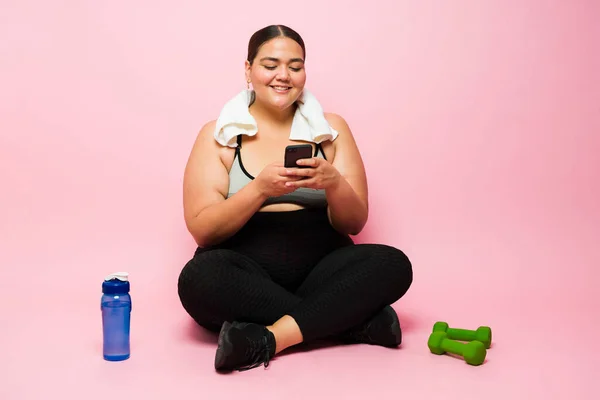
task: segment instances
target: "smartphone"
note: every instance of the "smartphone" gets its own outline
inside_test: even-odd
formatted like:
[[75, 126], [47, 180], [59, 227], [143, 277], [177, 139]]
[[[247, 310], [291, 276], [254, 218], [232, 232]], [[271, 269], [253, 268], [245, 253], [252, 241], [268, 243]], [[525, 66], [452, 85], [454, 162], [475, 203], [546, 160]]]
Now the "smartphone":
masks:
[[296, 164], [296, 161], [303, 158], [312, 158], [313, 147], [309, 144], [301, 144], [297, 145], [289, 145], [285, 148], [284, 165], [287, 168], [295, 167], [302, 168], [310, 168], [307, 166], [301, 166]]

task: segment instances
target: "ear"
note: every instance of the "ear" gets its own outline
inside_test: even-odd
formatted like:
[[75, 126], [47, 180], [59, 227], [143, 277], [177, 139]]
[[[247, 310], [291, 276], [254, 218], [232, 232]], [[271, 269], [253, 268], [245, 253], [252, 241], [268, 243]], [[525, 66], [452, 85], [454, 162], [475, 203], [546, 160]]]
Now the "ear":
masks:
[[250, 78], [251, 66], [250, 64], [246, 59], [245, 64], [245, 71], [246, 83]]

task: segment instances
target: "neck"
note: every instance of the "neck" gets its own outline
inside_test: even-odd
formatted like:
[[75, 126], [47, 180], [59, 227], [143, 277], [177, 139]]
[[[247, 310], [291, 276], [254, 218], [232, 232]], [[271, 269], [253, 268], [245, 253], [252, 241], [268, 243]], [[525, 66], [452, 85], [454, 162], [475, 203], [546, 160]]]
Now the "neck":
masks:
[[294, 114], [296, 110], [296, 104], [283, 110], [268, 106], [257, 100], [249, 107], [249, 110], [255, 118], [264, 119], [270, 120], [278, 124], [286, 124], [293, 120]]

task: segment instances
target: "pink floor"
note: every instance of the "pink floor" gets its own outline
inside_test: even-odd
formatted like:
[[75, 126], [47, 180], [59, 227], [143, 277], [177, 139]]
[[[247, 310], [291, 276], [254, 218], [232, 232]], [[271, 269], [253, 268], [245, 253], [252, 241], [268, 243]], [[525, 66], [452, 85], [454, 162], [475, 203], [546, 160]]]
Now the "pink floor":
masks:
[[[197, 329], [180, 307], [176, 295], [176, 275], [191, 246], [174, 246], [174, 240], [165, 239], [165, 245], [145, 247], [136, 239], [127, 245], [125, 235], [95, 244], [77, 236], [48, 237], [46, 243], [5, 242], [11, 250], [3, 253], [2, 305], [3, 381], [0, 392], [2, 400], [71, 398], [102, 399], [115, 395], [146, 399], [205, 398], [233, 399], [246, 391], [262, 399], [338, 398], [343, 399], [385, 398], [506, 399], [594, 399], [592, 381], [597, 363], [598, 302], [593, 290], [598, 275], [590, 262], [598, 260], [591, 231], [581, 232], [579, 240], [560, 243], [549, 235], [534, 237], [516, 233], [508, 243], [508, 232], [496, 235], [494, 244], [483, 233], [442, 240], [440, 235], [433, 235], [429, 245], [414, 243], [415, 283], [410, 293], [394, 305], [405, 329], [402, 349], [393, 350], [361, 345], [331, 347], [320, 344], [278, 356], [266, 371], [262, 368], [221, 376], [212, 369], [216, 338]], [[109, 271], [127, 269], [131, 272], [133, 304], [132, 359], [118, 363], [104, 362], [101, 356], [99, 292], [102, 277]], [[445, 320], [457, 327], [470, 328], [485, 324], [492, 327], [494, 339], [485, 364], [475, 368], [457, 358], [430, 354], [425, 343], [435, 320]], [[455, 239], [463, 242], [462, 250], [451, 250]], [[527, 273], [535, 265], [536, 274]]]

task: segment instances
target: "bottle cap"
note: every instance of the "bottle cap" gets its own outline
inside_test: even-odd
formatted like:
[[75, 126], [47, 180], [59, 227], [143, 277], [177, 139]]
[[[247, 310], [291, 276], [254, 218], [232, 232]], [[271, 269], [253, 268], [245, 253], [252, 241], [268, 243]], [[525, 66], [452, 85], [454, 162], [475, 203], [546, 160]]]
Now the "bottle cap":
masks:
[[117, 279], [123, 281], [128, 281], [128, 276], [130, 275], [126, 272], [116, 272], [109, 275], [105, 278], [105, 282], [106, 281], [113, 279]]
[[106, 294], [129, 293], [130, 289], [130, 285], [127, 272], [117, 272], [107, 276], [104, 280], [102, 286], [102, 292]]

